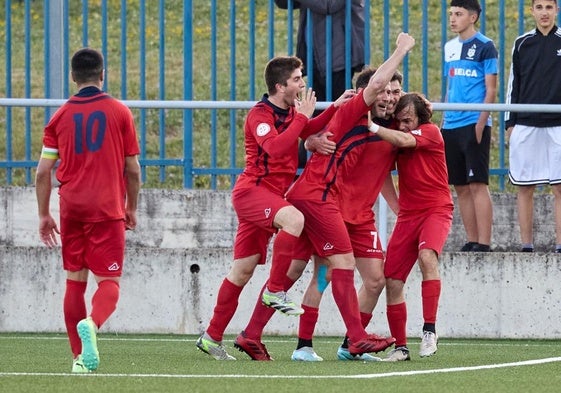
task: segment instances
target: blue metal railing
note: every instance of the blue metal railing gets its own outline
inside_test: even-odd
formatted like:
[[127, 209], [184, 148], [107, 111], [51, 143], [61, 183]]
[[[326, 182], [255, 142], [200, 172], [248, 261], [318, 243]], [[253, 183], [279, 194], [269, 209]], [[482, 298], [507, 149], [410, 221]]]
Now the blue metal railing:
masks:
[[[62, 15], [51, 15], [47, 4], [30, 0], [6, 0], [0, 12], [0, 40], [5, 52], [0, 54], [0, 70], [5, 72], [4, 78], [0, 78], [0, 97], [31, 98], [39, 90], [47, 98], [66, 98], [72, 93], [69, 78], [54, 82], [50, 76], [52, 28], [48, 21], [60, 17], [63, 41], [63, 76], [69, 75], [68, 59], [76, 48], [89, 45], [100, 48], [106, 59], [105, 90], [119, 98], [129, 100], [154, 100], [217, 101], [216, 107], [205, 109], [172, 109], [139, 107], [135, 112], [141, 147], [142, 176], [144, 181], [167, 184], [172, 176], [181, 177], [180, 186], [187, 188], [207, 187], [213, 189], [231, 186], [243, 163], [243, 108], [220, 109], [219, 101], [256, 101], [264, 89], [262, 70], [266, 61], [275, 55], [295, 53], [294, 37], [299, 22], [293, 0], [288, 0], [288, 10], [279, 10], [272, 0], [232, 0], [225, 2], [211, 0], [210, 4], [188, 0], [167, 0], [130, 2], [49, 0], [61, 3]], [[441, 67], [430, 69], [429, 58], [442, 55], [441, 49], [448, 38], [448, 0], [403, 1], [402, 6], [388, 0], [381, 2], [365, 1], [365, 56], [367, 64], [378, 64], [390, 55], [397, 31], [408, 30], [418, 39], [417, 49], [403, 63], [404, 89], [422, 91], [432, 101], [438, 103], [446, 92]], [[30, 185], [40, 146], [42, 127], [52, 113], [52, 106], [15, 108], [7, 105], [0, 108], [0, 172], [0, 185], [14, 184], [14, 174], [18, 173], [18, 182]], [[483, 11], [479, 27], [481, 31], [495, 39], [499, 53], [499, 73], [498, 102], [504, 102], [511, 46], [514, 38], [534, 25], [525, 23], [525, 0], [500, 0], [496, 2], [481, 0]], [[497, 133], [496, 163], [490, 173], [499, 178], [503, 187], [506, 170], [502, 116], [497, 112], [495, 128]], [[179, 138], [182, 151], [177, 157], [170, 157], [170, 148], [174, 138]], [[61, 83], [64, 97], [49, 97], [53, 83]], [[350, 64], [350, 26], [346, 23], [346, 65]], [[182, 66], [181, 79], [168, 77], [170, 70]], [[346, 3], [347, 22], [350, 18], [351, 0]], [[170, 46], [178, 34], [181, 46]], [[518, 19], [513, 18], [507, 11], [517, 9]], [[207, 57], [206, 70], [201, 70], [201, 59]], [[329, 44], [326, 61], [330, 64], [332, 52]], [[182, 111], [182, 116], [173, 119], [172, 111]], [[309, 82], [313, 68], [307, 64]], [[331, 75], [327, 74], [326, 85], [331, 86]], [[307, 35], [313, 34], [313, 27], [309, 23]], [[209, 177], [207, 183], [200, 181], [203, 176]], [[348, 70], [346, 77], [349, 85], [351, 76]], [[309, 62], [313, 58], [309, 44]], [[328, 16], [328, 31], [332, 22]]]

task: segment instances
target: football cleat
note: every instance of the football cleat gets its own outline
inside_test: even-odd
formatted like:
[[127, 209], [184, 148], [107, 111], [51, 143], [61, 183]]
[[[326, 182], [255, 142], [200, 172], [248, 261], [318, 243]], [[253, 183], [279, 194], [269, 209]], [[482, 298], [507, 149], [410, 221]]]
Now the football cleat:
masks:
[[312, 347], [303, 347], [293, 351], [291, 358], [294, 361], [317, 362], [323, 361], [323, 358], [317, 355]]
[[77, 325], [77, 331], [82, 343], [82, 350], [81, 357], [83, 364], [88, 370], [92, 371], [98, 368], [100, 360], [97, 344], [96, 332], [97, 328], [91, 317], [81, 320]]
[[196, 343], [197, 348], [203, 352], [211, 356], [217, 360], [236, 360], [234, 357], [228, 354], [224, 346], [219, 342], [214, 341], [210, 337], [204, 334], [199, 337]]
[[349, 346], [348, 350], [351, 355], [359, 355], [364, 353], [377, 352], [383, 351], [395, 343], [395, 338], [391, 337], [384, 337], [373, 334], [370, 334], [358, 341], [353, 343], [354, 342], [349, 341]]
[[244, 352], [253, 360], [262, 361], [269, 361], [273, 360], [269, 354], [265, 346], [262, 342], [246, 337], [245, 333], [243, 330], [237, 337], [234, 342], [234, 347], [238, 349], [239, 351]]
[[353, 355], [349, 352], [348, 348], [339, 347], [337, 353], [337, 357], [339, 360], [348, 361], [381, 361], [382, 359], [378, 357], [371, 355], [367, 353]]
[[437, 347], [438, 337], [434, 332], [424, 331], [420, 346], [419, 357], [427, 357], [431, 356], [437, 352]]
[[303, 314], [304, 310], [298, 306], [289, 299], [284, 291], [272, 293], [266, 287], [262, 295], [262, 303], [266, 306], [273, 308], [278, 311], [284, 314], [297, 316]]
[[383, 361], [390, 362], [405, 361], [409, 361], [410, 359], [409, 349], [405, 346], [400, 346], [390, 351], [387, 356]]
[[72, 373], [87, 373], [91, 372], [84, 364], [82, 359], [82, 355], [78, 355], [73, 361], [72, 369]]

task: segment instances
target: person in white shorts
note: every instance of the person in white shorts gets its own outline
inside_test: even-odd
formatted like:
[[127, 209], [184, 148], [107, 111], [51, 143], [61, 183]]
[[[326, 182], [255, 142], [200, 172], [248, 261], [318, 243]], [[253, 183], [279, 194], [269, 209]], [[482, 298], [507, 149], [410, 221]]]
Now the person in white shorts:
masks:
[[[505, 118], [507, 133], [510, 137], [509, 170], [510, 181], [518, 187], [518, 216], [522, 245], [521, 251], [533, 253], [533, 196], [536, 185], [549, 184], [554, 194], [554, 210], [556, 234], [555, 253], [561, 253], [561, 113], [507, 112]], [[517, 38], [514, 43], [507, 98], [507, 103], [542, 104], [561, 104], [561, 64], [561, 29], [555, 25], [559, 8], [556, 0], [531, 0], [531, 11], [536, 23], [536, 28]]]

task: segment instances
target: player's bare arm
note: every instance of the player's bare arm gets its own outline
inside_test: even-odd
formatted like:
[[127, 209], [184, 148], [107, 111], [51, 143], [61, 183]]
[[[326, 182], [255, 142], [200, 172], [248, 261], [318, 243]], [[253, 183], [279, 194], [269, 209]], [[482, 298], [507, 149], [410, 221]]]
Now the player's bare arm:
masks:
[[57, 160], [41, 158], [37, 168], [35, 185], [38, 204], [39, 220], [39, 233], [41, 241], [49, 248], [55, 247], [58, 244], [56, 234], [61, 234], [54, 219], [50, 213], [50, 197], [52, 188], [51, 173]]
[[397, 147], [402, 148], [414, 148], [416, 145], [416, 141], [415, 137], [405, 130], [400, 131], [386, 128], [374, 123], [371, 118], [369, 112], [369, 131], [377, 135], [382, 139], [388, 142]]
[[125, 158], [126, 193], [125, 220], [125, 228], [129, 230], [134, 230], [137, 224], [136, 213], [141, 182], [140, 173], [140, 167], [137, 156], [129, 156]]

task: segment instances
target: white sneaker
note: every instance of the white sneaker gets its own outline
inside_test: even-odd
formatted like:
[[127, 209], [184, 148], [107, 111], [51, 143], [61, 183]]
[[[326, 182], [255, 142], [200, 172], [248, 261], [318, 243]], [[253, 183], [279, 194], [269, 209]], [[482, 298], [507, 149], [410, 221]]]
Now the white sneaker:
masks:
[[431, 356], [437, 352], [437, 346], [438, 338], [436, 334], [428, 331], [423, 332], [422, 340], [420, 346], [419, 357], [427, 357]]
[[383, 361], [390, 362], [405, 361], [409, 361], [410, 359], [409, 349], [405, 346], [401, 346], [394, 349], [389, 352], [387, 356]]
[[314, 362], [323, 361], [323, 358], [316, 354], [313, 348], [311, 347], [303, 347], [301, 348], [293, 351], [291, 358], [294, 361], [301, 361]]

